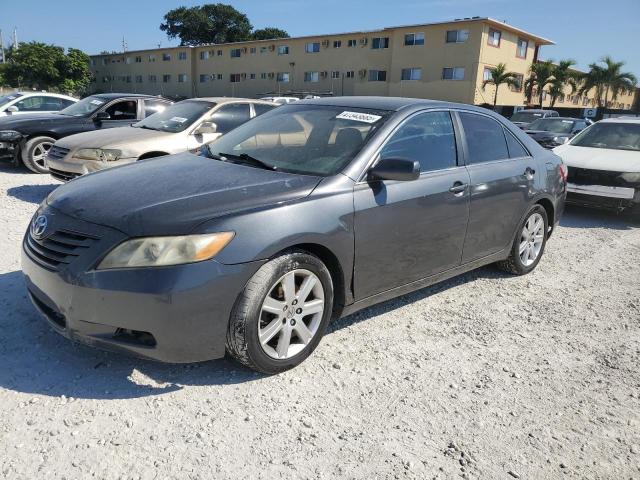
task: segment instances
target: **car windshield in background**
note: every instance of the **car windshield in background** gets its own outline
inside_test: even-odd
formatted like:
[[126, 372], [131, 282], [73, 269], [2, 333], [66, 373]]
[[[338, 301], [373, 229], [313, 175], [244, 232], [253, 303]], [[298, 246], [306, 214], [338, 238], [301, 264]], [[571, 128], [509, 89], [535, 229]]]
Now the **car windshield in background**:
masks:
[[134, 127], [174, 133], [181, 132], [190, 126], [207, 112], [217, 105], [213, 102], [187, 100], [175, 104], [168, 107], [162, 111], [151, 115], [145, 119], [133, 125]]
[[510, 119], [512, 122], [531, 122], [537, 119], [543, 118], [542, 117], [542, 113], [534, 113], [522, 112], [518, 112], [513, 115]]
[[623, 150], [640, 151], [640, 124], [610, 123], [597, 123], [585, 130], [569, 143], [574, 146]]
[[16, 93], [7, 95], [4, 96], [0, 96], [0, 106], [4, 105], [8, 103], [17, 98], [22, 96], [22, 94]]
[[389, 115], [390, 111], [315, 105], [301, 105], [289, 104], [273, 110], [233, 130], [209, 145], [208, 149], [211, 157], [229, 161], [294, 173], [326, 176], [335, 174], [350, 162], [372, 135], [384, 122]]
[[96, 96], [89, 96], [73, 104], [57, 113], [64, 115], [78, 117], [90, 115], [98, 109], [108, 101], [102, 97]]
[[529, 130], [544, 131], [558, 133], [569, 133], [573, 130], [574, 122], [570, 120], [564, 120], [552, 118], [547, 119], [540, 119], [536, 120], [529, 125]]

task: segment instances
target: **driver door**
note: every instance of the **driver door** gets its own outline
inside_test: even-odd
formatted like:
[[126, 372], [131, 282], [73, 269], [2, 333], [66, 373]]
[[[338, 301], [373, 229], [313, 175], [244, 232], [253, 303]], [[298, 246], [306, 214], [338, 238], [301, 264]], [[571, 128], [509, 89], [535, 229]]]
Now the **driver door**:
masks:
[[112, 103], [102, 110], [109, 114], [110, 118], [96, 122], [96, 129], [110, 128], [127, 126], [137, 121], [138, 119], [138, 101], [134, 99], [130, 99], [126, 100], [120, 100]]

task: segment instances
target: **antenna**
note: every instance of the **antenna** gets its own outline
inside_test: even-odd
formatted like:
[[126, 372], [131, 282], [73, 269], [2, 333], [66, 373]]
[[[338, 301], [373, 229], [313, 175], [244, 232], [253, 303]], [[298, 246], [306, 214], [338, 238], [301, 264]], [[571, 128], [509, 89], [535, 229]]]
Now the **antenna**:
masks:
[[127, 44], [125, 38], [125, 37], [123, 34], [122, 41], [122, 46], [123, 52], [126, 52], [127, 50]]

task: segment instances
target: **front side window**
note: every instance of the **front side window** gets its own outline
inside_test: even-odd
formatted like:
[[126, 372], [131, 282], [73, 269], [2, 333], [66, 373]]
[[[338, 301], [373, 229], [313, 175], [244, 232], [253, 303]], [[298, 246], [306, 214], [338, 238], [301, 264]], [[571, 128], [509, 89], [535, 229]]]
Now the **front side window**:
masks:
[[[212, 102], [200, 101], [187, 100], [168, 106], [160, 110], [141, 121], [133, 125], [133, 127], [160, 131], [175, 133], [185, 130], [200, 118], [208, 111], [212, 109], [216, 104]], [[161, 107], [156, 104], [156, 108]], [[145, 104], [145, 114], [147, 109]]]
[[167, 108], [168, 104], [162, 101], [150, 99], [144, 99], [144, 114], [145, 118], [155, 113], [163, 111]]
[[318, 42], [310, 42], [312, 43], [307, 43], [305, 46], [305, 52], [308, 53], [318, 53], [320, 50], [320, 43]]
[[404, 80], [410, 81], [411, 80], [421, 80], [422, 70], [421, 68], [404, 68], [406, 69], [402, 69], [401, 75], [401, 79]]
[[134, 100], [125, 100], [114, 103], [104, 110], [110, 115], [110, 120], [133, 120], [137, 119], [137, 102]]
[[451, 118], [449, 112], [426, 112], [414, 116], [401, 125], [386, 143], [380, 154], [380, 158], [398, 158], [419, 161], [422, 172], [445, 169], [455, 167], [457, 162], [456, 142]]
[[389, 48], [389, 38], [387, 37], [376, 37], [372, 39], [372, 49], [385, 49]]
[[463, 29], [465, 30], [450, 30], [446, 32], [446, 43], [461, 43], [466, 42], [469, 36], [469, 30]]
[[468, 155], [467, 164], [474, 164], [498, 160], [508, 159], [509, 155], [505, 135], [502, 125], [496, 121], [486, 116], [472, 113], [460, 112], [459, 114], [465, 134], [468, 150]]
[[464, 80], [465, 71], [464, 67], [448, 67], [443, 69], [442, 78], [444, 80]]
[[211, 116], [211, 121], [216, 124], [218, 133], [224, 134], [230, 131], [246, 122], [250, 119], [250, 104], [246, 103], [241, 104], [234, 104], [224, 105]]
[[20, 112], [31, 112], [54, 111], [60, 110], [61, 106], [60, 99], [55, 97], [37, 96], [31, 96], [19, 101], [14, 104]]
[[582, 147], [599, 148], [619, 150], [640, 151], [640, 124], [626, 123], [618, 123], [598, 122], [584, 130], [570, 141], [570, 145]]
[[501, 32], [498, 30], [493, 29], [489, 29], [488, 38], [488, 44], [491, 46], [498, 47], [500, 46], [501, 36]]
[[215, 158], [222, 156], [229, 161], [241, 161], [244, 155], [258, 160], [281, 171], [312, 175], [328, 176], [337, 173], [349, 163], [390, 115], [389, 111], [346, 107], [315, 105], [297, 105], [293, 103], [276, 108], [235, 129], [209, 145], [208, 151]]

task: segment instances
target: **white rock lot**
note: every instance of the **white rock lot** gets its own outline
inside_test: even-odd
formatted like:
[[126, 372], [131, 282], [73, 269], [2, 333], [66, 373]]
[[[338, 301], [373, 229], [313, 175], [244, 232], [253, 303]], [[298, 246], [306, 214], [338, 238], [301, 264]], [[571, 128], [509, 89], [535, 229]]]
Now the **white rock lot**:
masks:
[[41, 320], [25, 295], [19, 257], [23, 233], [38, 203], [59, 184], [49, 177], [1, 165], [0, 169], [0, 478], [15, 479], [130, 479], [418, 478], [542, 479], [557, 478], [619, 479], [640, 478], [640, 220], [569, 207], [536, 272], [515, 278], [488, 267], [366, 310], [334, 323], [313, 356], [298, 368], [277, 376], [261, 376], [227, 359], [192, 365], [165, 365], [76, 346], [56, 334]]

